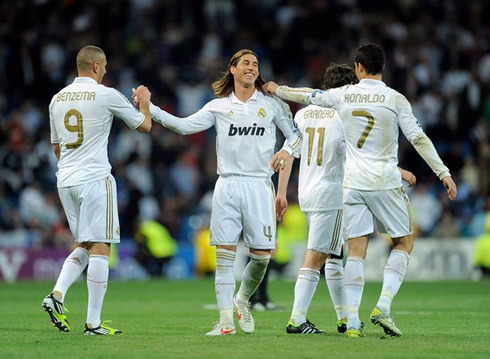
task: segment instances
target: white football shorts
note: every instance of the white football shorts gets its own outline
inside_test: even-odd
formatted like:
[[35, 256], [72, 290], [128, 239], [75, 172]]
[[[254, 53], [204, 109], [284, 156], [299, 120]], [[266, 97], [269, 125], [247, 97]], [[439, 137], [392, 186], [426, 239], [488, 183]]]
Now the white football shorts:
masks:
[[276, 236], [275, 191], [271, 179], [243, 176], [229, 176], [225, 177], [219, 177], [216, 183], [213, 198], [210, 229], [211, 228], [210, 245], [237, 245], [239, 238], [243, 237], [245, 246], [254, 249], [274, 249]]
[[305, 212], [309, 225], [308, 242], [307, 249], [314, 250], [326, 254], [331, 254], [340, 255], [341, 249], [344, 242], [343, 231], [343, 210], [329, 210], [325, 211]]
[[413, 221], [409, 199], [403, 187], [391, 190], [377, 191], [363, 191], [345, 188], [343, 200], [344, 206], [344, 216], [345, 238], [349, 239], [364, 236], [371, 234], [376, 230], [382, 233], [386, 233], [392, 238], [397, 238], [409, 235], [413, 233]]
[[111, 174], [105, 179], [82, 185], [59, 188], [58, 190], [61, 202], [65, 211], [71, 232], [78, 243], [87, 242], [120, 243], [119, 222], [117, 204], [117, 197], [115, 180]]

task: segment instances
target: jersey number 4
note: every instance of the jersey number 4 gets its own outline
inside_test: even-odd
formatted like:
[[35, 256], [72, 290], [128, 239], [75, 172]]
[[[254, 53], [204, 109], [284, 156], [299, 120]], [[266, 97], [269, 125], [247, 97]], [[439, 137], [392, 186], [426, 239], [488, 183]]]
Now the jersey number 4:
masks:
[[313, 150], [314, 138], [317, 131], [319, 135], [317, 150], [317, 160], [316, 162], [318, 166], [321, 166], [323, 161], [323, 151], [325, 135], [325, 128], [317, 128], [309, 127], [305, 129], [305, 130], [308, 135], [308, 152], [307, 163], [308, 167], [311, 163], [311, 159]]
[[[83, 119], [82, 115], [78, 110], [74, 109], [70, 109], [65, 115], [64, 119], [64, 123], [67, 130], [71, 132], [77, 133], [78, 137], [76, 142], [67, 143], [66, 146], [67, 149], [74, 149], [80, 147], [84, 139], [83, 124]], [[74, 125], [70, 124], [70, 119], [72, 116], [76, 118], [76, 124]]]
[[352, 112], [352, 116], [359, 117], [366, 117], [368, 121], [367, 125], [366, 126], [357, 143], [357, 146], [360, 150], [362, 148], [366, 140], [374, 125], [374, 118], [370, 112], [363, 110], [355, 110], [353, 111]]

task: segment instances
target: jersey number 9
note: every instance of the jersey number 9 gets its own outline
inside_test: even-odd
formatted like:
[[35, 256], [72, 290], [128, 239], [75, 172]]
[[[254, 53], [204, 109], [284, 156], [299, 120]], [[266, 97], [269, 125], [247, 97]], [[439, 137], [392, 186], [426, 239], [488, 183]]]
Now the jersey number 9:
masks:
[[[66, 146], [67, 149], [74, 149], [80, 147], [84, 139], [83, 125], [83, 121], [82, 114], [78, 110], [74, 109], [70, 109], [65, 115], [64, 119], [64, 123], [67, 130], [71, 132], [77, 133], [78, 137], [76, 142], [67, 143]], [[76, 124], [74, 125], [70, 124], [70, 119], [72, 116], [76, 118]]]

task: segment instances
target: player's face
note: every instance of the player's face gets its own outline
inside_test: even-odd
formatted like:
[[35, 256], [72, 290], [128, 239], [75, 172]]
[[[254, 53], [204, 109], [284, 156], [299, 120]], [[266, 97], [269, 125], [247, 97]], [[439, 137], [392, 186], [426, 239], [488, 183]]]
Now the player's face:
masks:
[[238, 62], [236, 66], [231, 66], [230, 70], [234, 76], [236, 82], [240, 83], [243, 87], [253, 87], [257, 78], [259, 75], [259, 67], [257, 58], [251, 54], [246, 54], [241, 57]]

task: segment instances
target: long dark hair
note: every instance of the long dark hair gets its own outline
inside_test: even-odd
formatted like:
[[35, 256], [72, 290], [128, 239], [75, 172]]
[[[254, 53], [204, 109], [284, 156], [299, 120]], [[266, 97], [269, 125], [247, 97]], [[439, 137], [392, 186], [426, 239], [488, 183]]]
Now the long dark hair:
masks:
[[[234, 77], [230, 70], [231, 65], [236, 67], [241, 58], [245, 55], [250, 54], [254, 56], [258, 59], [257, 55], [252, 50], [246, 49], [241, 49], [235, 53], [229, 61], [227, 70], [220, 79], [212, 83], [212, 87], [213, 91], [217, 97], [226, 97], [230, 95], [234, 88]], [[255, 88], [265, 94], [267, 93], [263, 89], [264, 81], [260, 73], [255, 82]]]

